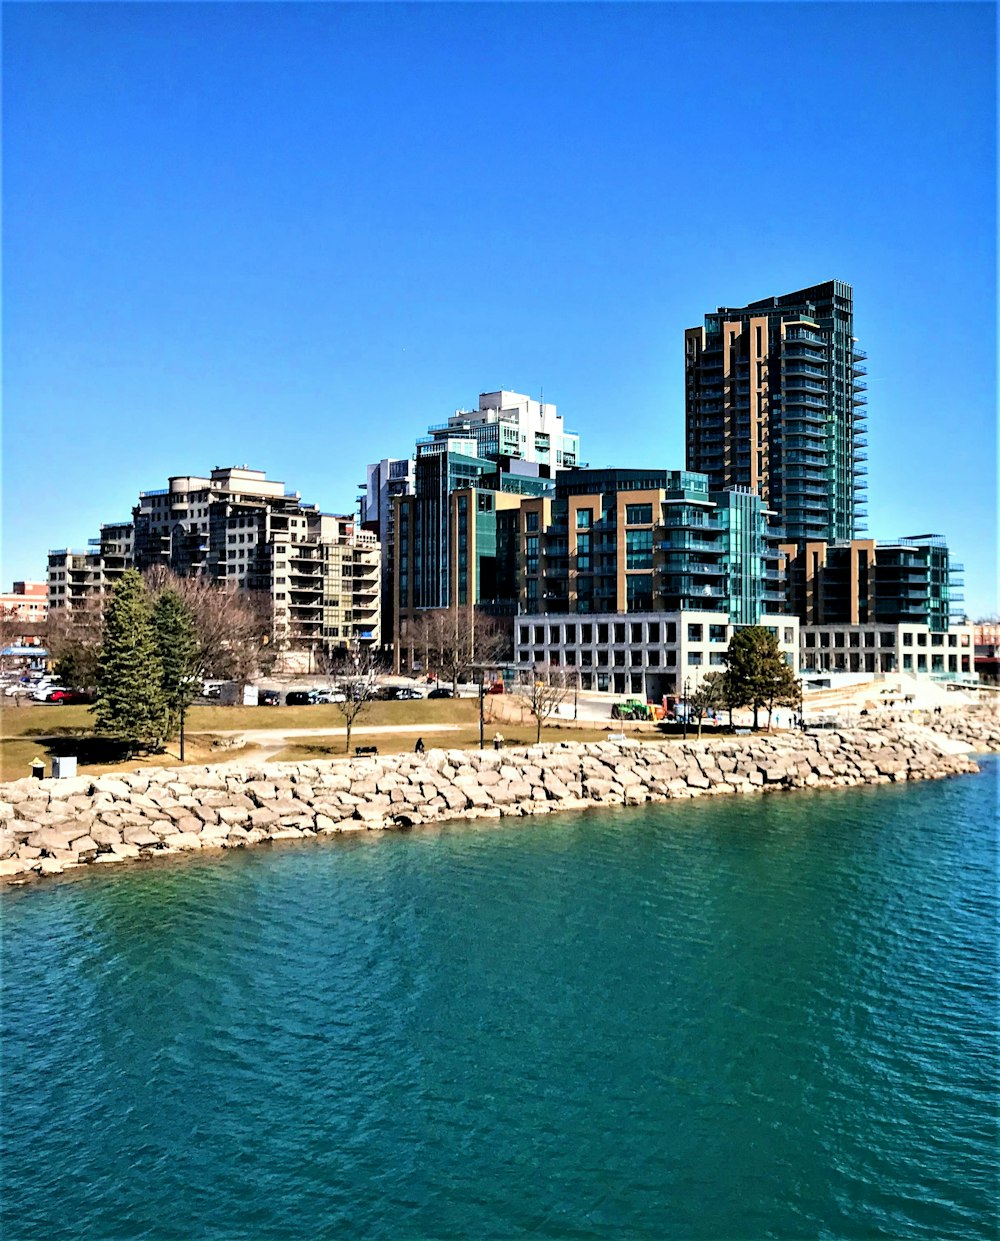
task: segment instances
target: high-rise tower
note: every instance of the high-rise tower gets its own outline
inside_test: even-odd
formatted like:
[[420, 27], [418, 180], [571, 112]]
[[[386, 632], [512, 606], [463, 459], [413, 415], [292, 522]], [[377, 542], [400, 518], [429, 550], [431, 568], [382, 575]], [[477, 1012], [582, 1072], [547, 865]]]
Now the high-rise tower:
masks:
[[704, 325], [685, 331], [686, 466], [708, 475], [713, 492], [733, 487], [751, 487], [779, 514], [789, 540], [850, 539], [865, 529], [866, 423], [865, 355], [853, 337], [853, 298], [851, 286], [837, 280], [734, 308], [724, 306], [705, 316]]

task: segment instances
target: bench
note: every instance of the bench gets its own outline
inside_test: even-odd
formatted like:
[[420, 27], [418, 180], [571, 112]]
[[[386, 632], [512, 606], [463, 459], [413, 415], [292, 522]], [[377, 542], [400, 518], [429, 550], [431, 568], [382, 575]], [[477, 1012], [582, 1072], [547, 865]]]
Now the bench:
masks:
[[378, 746], [355, 746], [355, 754], [357, 757], [368, 756], [378, 756]]

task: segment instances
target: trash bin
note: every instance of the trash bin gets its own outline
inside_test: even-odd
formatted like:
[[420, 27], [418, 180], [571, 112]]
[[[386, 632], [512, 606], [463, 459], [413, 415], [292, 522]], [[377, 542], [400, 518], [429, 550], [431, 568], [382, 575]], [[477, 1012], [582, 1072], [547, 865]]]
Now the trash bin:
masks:
[[77, 774], [77, 756], [54, 756], [52, 762], [52, 774], [53, 778], [74, 778]]
[[45, 775], [45, 764], [42, 759], [37, 758], [30, 763], [32, 777], [38, 779], [43, 779]]

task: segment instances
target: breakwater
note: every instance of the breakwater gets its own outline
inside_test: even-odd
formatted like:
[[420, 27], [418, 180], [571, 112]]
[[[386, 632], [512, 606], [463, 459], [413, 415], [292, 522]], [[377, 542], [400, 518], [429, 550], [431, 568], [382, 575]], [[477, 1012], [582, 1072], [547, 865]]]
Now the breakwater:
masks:
[[532, 815], [604, 805], [629, 805], [710, 795], [735, 795], [940, 778], [979, 770], [965, 754], [954, 752], [956, 740], [972, 749], [995, 748], [1000, 738], [995, 717], [973, 718], [964, 736], [959, 718], [949, 717], [948, 744], [937, 733], [905, 721], [849, 730], [717, 738], [701, 741], [554, 743], [501, 751], [431, 750], [424, 754], [227, 768], [198, 766], [56, 780], [27, 779], [0, 786], [0, 879], [15, 882], [64, 872], [67, 868], [216, 848], [238, 848], [353, 831], [403, 828], [440, 820]]

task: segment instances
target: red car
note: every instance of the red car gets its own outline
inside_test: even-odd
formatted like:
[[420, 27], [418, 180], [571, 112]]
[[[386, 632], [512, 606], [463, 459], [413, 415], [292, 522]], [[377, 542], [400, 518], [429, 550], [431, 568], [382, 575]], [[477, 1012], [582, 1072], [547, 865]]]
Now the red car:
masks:
[[65, 689], [56, 689], [46, 696], [44, 702], [58, 704], [89, 703], [91, 699], [90, 695], [80, 691]]

